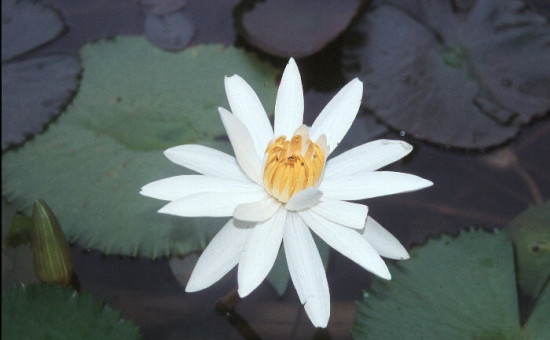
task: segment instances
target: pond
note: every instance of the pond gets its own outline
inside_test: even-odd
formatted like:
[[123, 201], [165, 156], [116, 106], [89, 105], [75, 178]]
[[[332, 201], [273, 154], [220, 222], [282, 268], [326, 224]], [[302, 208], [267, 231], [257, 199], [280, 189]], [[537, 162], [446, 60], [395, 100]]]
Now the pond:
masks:
[[[224, 68], [239, 68], [248, 73], [268, 113], [272, 114], [278, 82], [290, 56], [295, 57], [304, 87], [304, 123], [309, 126], [335, 94], [356, 76], [363, 81], [365, 90], [358, 116], [335, 154], [375, 139], [403, 140], [413, 146], [411, 154], [383, 169], [412, 174], [433, 181], [434, 186], [414, 192], [373, 198], [359, 202], [409, 250], [425, 245], [429, 239], [441, 240], [442, 235], [456, 236], [471, 228], [492, 232], [504, 228], [530, 206], [542, 206], [550, 196], [550, 66], [540, 62], [549, 50], [548, 6], [534, 2], [526, 9], [509, 11], [499, 19], [481, 16], [481, 6], [493, 7], [490, 0], [454, 1], [449, 14], [435, 5], [430, 7], [348, 1], [342, 3], [306, 1], [157, 1], [145, 0], [132, 2], [44, 0], [60, 13], [68, 30], [54, 40], [24, 55], [23, 60], [61, 54], [79, 56], [84, 68], [74, 100], [50, 115], [51, 127], [44, 122], [3, 145], [3, 197], [21, 213], [29, 215], [35, 195], [59, 188], [63, 196], [43, 197], [55, 212], [66, 203], [68, 207], [58, 215], [62, 227], [72, 240], [71, 249], [77, 288], [105, 301], [137, 325], [146, 339], [351, 339], [359, 303], [376, 277], [333, 249], [328, 254], [327, 279], [330, 292], [330, 319], [327, 328], [314, 328], [291, 282], [282, 296], [266, 280], [246, 298], [234, 300], [238, 274], [235, 268], [211, 287], [189, 294], [184, 287], [200, 251], [186, 257], [183, 264], [164, 255], [178, 252], [163, 239], [173, 237], [180, 241], [188, 236], [177, 217], [172, 217], [170, 228], [155, 236], [156, 212], [163, 204], [139, 195], [139, 184], [132, 193], [124, 193], [126, 166], [146, 168], [134, 177], [141, 185], [178, 174], [179, 168], [171, 168], [161, 152], [172, 146], [206, 140], [207, 145], [229, 149], [224, 131], [202, 129], [213, 121], [221, 128], [216, 107], [228, 106], [226, 100], [200, 107], [196, 120], [168, 111], [188, 106], [166, 102], [181, 92], [185, 102], [218, 96], [201, 87], [203, 77], [222, 89]], [[32, 162], [17, 157], [49, 150], [57, 157], [67, 154], [75, 169], [105, 167], [103, 172], [72, 173], [57, 159], [32, 168]], [[502, 34], [491, 30], [500, 20], [541, 26], [536, 29]], [[140, 76], [123, 73], [138, 60], [166, 61], [165, 80], [156, 73], [157, 68], [144, 62], [134, 69], [145, 69]], [[521, 322], [525, 322], [536, 304], [535, 298], [518, 290]], [[109, 221], [124, 222], [122, 218], [144, 204], [158, 204], [127, 223], [109, 225]], [[87, 224], [78, 215], [106, 215], [90, 220], [100, 224], [96, 233], [77, 229]], [[203, 248], [216, 232], [207, 231], [187, 249]], [[91, 194], [95, 201], [83, 206], [88, 198], [74, 190], [102, 183]], [[133, 222], [152, 225], [139, 236], [131, 235]], [[104, 229], [119, 228], [113, 240], [99, 240]], [[540, 244], [548, 262], [548, 229], [542, 233]], [[155, 44], [173, 52], [156, 52], [144, 38], [124, 38], [145, 35]], [[170, 261], [182, 271], [181, 284], [172, 272]], [[226, 47], [190, 50], [204, 44], [222, 44]], [[187, 51], [200, 57], [173, 62]], [[252, 59], [252, 66], [242, 66], [239, 58]], [[86, 133], [68, 131], [74, 126], [83, 126]], [[186, 83], [178, 84], [180, 72], [186, 72]], [[103, 155], [117, 155], [118, 161], [103, 160]], [[43, 171], [56, 174], [47, 180], [40, 177]], [[179, 135], [181, 125], [195, 132]], [[141, 201], [124, 205], [133, 194]], [[84, 245], [100, 245], [108, 254]], [[66, 141], [67, 136], [85, 136], [80, 140]], [[119, 245], [116, 238], [128, 238], [128, 244]], [[155, 239], [139, 245], [139, 237]], [[152, 100], [144, 109], [135, 104]], [[93, 101], [111, 96], [112, 102]], [[32, 145], [51, 143], [48, 149]], [[167, 86], [174, 95], [161, 93]], [[101, 68], [91, 62], [103, 59]], [[117, 116], [114, 108], [121, 108], [122, 116]], [[191, 103], [189, 107], [198, 110], [200, 105]], [[71, 186], [79, 178], [84, 184]], [[127, 83], [130, 90], [118, 90]], [[225, 297], [228, 306], [218, 304]], [[126, 55], [121, 46], [130, 46]], [[146, 110], [155, 110], [156, 118]], [[124, 152], [115, 145], [125, 145]], [[436, 32], [432, 38], [425, 32]]]

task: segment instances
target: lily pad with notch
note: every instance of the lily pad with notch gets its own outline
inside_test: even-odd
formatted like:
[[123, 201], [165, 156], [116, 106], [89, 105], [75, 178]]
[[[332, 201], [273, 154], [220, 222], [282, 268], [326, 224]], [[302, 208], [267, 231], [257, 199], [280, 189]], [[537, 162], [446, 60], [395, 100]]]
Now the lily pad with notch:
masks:
[[180, 218], [157, 213], [164, 203], [139, 195], [140, 187], [152, 181], [191, 172], [166, 160], [162, 152], [169, 147], [190, 143], [208, 145], [230, 153], [230, 143], [218, 139], [226, 134], [216, 109], [219, 105], [228, 107], [223, 80], [225, 75], [240, 74], [255, 89], [266, 108], [273, 108], [276, 94], [275, 78], [276, 70], [240, 49], [219, 45], [197, 46], [179, 53], [165, 52], [153, 46], [144, 37], [117, 37], [116, 39], [90, 44], [80, 51], [84, 67], [81, 88], [73, 103], [47, 131], [18, 149], [4, 153], [2, 165], [2, 193], [21, 211], [29, 213], [33, 203], [38, 197], [44, 199], [55, 212], [67, 238], [87, 248], [96, 248], [108, 254], [139, 255], [155, 258], [160, 256], [181, 254], [204, 249], [209, 240], [225, 222], [225, 218]]
[[9, 146], [23, 142], [27, 136], [31, 136], [42, 131], [47, 123], [57, 116], [70, 100], [78, 87], [78, 76], [81, 70], [80, 61], [74, 56], [61, 54], [29, 57], [24, 55], [55, 39], [64, 32], [65, 26], [59, 13], [53, 9], [38, 2], [8, 0], [2, 2], [2, 151]]
[[405, 2], [395, 1], [370, 9], [355, 25], [344, 49], [344, 70], [350, 79], [357, 76], [365, 82], [363, 104], [370, 109], [384, 122], [395, 129], [403, 130], [417, 138], [458, 148], [483, 148], [498, 145], [512, 138], [523, 125], [550, 112], [550, 64], [546, 60], [550, 52], [550, 25], [547, 19], [531, 11], [518, 1], [478, 0], [480, 1], [444, 1], [427, 2], [417, 1]]
[[514, 265], [514, 250], [509, 234], [505, 231], [496, 231], [492, 233], [474, 229], [462, 232], [456, 237], [444, 235], [438, 240], [429, 240], [427, 244], [413, 249], [410, 253], [411, 260], [389, 265], [393, 280], [386, 282], [374, 281], [371, 288], [364, 293], [364, 299], [359, 305], [352, 331], [354, 338], [359, 339], [498, 339], [545, 339], [550, 332], [550, 324], [546, 321], [550, 308], [550, 286], [541, 294], [534, 309], [525, 325], [521, 326], [520, 322]]

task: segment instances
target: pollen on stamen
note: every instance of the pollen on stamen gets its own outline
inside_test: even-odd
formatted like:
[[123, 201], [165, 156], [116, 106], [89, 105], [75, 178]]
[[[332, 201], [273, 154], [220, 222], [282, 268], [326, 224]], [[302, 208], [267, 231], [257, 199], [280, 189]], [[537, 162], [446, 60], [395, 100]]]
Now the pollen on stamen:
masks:
[[309, 132], [307, 127], [304, 125], [297, 130], [292, 138], [288, 141], [286, 136], [281, 136], [272, 141], [268, 146], [266, 150], [267, 155], [264, 168], [263, 182], [265, 190], [282, 203], [286, 203], [295, 194], [309, 187], [316, 186], [322, 174], [325, 163], [325, 154], [327, 151], [326, 139], [323, 134], [315, 143], [309, 138]]

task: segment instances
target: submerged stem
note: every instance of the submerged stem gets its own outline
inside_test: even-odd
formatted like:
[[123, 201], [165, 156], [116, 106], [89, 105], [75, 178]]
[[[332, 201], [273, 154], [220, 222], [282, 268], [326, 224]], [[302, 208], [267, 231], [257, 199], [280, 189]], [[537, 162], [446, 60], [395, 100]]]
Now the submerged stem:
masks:
[[216, 303], [216, 310], [220, 313], [225, 313], [235, 308], [236, 304], [241, 301], [241, 299], [238, 294], [237, 288], [235, 288], [226, 295], [220, 300]]
[[241, 315], [236, 312], [235, 307], [241, 300], [238, 294], [237, 288], [235, 288], [220, 300], [217, 302], [215, 307], [217, 312], [224, 315], [227, 319], [232, 327], [236, 330], [242, 335], [244, 339], [251, 340], [258, 340], [262, 338], [256, 333], [245, 319]]

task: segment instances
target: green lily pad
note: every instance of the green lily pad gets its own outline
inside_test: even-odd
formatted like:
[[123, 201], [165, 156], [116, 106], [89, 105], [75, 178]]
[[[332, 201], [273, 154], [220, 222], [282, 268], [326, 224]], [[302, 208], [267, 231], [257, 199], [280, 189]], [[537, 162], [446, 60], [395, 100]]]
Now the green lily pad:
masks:
[[389, 267], [393, 277], [389, 282], [375, 281], [360, 303], [352, 333], [355, 339], [526, 339], [541, 339], [550, 333], [549, 324], [540, 313], [548, 310], [549, 298], [548, 289], [541, 296], [530, 318], [524, 327], [520, 327], [514, 265], [514, 252], [510, 237], [506, 231], [497, 231], [490, 233], [480, 230], [461, 231], [457, 238], [444, 235], [439, 240], [431, 240], [424, 246], [411, 250], [411, 259]]
[[524, 294], [532, 296], [537, 296], [550, 277], [550, 200], [543, 205], [530, 207], [511, 222], [509, 226], [509, 231], [515, 248], [518, 283], [521, 290]]
[[547, 284], [545, 289], [544, 289], [539, 297], [536, 306], [526, 323], [522, 329], [523, 333], [523, 338], [531, 340], [544, 340], [548, 339], [548, 334], [550, 334], [550, 324], [548, 321], [548, 317], [550, 314], [550, 285]]
[[256, 91], [267, 109], [273, 108], [276, 94], [275, 69], [260, 61], [250, 54], [238, 49], [220, 45], [198, 46], [179, 53], [166, 52], [154, 47], [144, 37], [119, 37], [86, 46], [81, 52], [84, 71], [80, 90], [72, 104], [46, 132], [15, 150], [4, 153], [2, 161], [2, 193], [20, 210], [29, 213], [35, 199], [44, 199], [55, 212], [67, 238], [89, 248], [96, 248], [108, 254], [139, 255], [153, 257], [202, 250], [227, 219], [209, 218], [181, 218], [157, 213], [163, 202], [138, 195], [140, 188], [149, 182], [191, 172], [166, 160], [162, 151], [173, 146], [189, 143], [209, 145], [221, 150], [230, 150], [229, 143], [214, 139], [226, 133], [217, 112], [217, 106], [229, 107], [224, 90], [224, 75], [240, 74]]
[[103, 302], [95, 300], [87, 293], [78, 293], [71, 289], [62, 289], [56, 286], [37, 285], [15, 287], [6, 292], [2, 293], [2, 338], [9, 339], [127, 339], [142, 339], [139, 328], [134, 325], [132, 321], [124, 320], [120, 312], [114, 310]]

